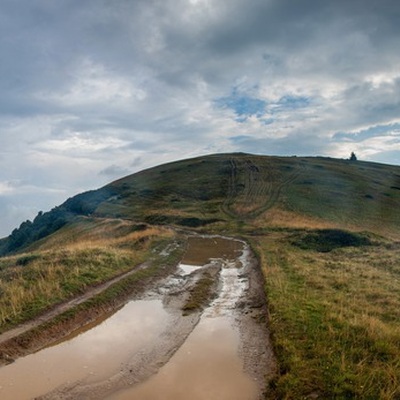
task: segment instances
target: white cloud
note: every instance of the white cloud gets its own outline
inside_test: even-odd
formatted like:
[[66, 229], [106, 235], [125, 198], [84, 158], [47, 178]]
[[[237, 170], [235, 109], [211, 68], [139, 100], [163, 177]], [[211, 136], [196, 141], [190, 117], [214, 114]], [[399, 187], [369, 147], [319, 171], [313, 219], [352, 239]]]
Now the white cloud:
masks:
[[13, 188], [10, 182], [6, 181], [4, 182], [0, 182], [0, 196], [5, 196], [3, 195], [11, 194], [13, 192]]
[[110, 107], [120, 106], [132, 100], [144, 100], [146, 97], [146, 92], [143, 87], [135, 86], [132, 81], [107, 71], [103, 65], [97, 64], [87, 59], [77, 65], [74, 75], [69, 85], [60, 92], [49, 92], [43, 91], [36, 94], [37, 99], [47, 102], [57, 102], [60, 106], [71, 107], [78, 107], [84, 105], [92, 105], [108, 103]]
[[35, 148], [40, 151], [49, 152], [59, 152], [71, 155], [79, 154], [86, 155], [92, 153], [97, 153], [106, 150], [111, 150], [118, 149], [127, 145], [128, 142], [112, 136], [109, 137], [103, 136], [96, 137], [86, 133], [76, 132], [65, 132], [64, 136], [53, 139], [46, 140], [36, 145]]

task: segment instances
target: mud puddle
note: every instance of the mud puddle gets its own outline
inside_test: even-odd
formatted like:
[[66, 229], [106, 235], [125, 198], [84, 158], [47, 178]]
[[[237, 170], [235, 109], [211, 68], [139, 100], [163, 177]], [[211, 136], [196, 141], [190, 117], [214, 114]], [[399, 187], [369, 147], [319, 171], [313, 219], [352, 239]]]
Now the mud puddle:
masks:
[[17, 400], [31, 399], [48, 392], [61, 385], [83, 379], [93, 381], [106, 378], [117, 370], [122, 362], [126, 361], [129, 355], [155, 340], [168, 319], [168, 314], [163, 308], [161, 300], [152, 300], [148, 301], [133, 301], [126, 304], [123, 308], [99, 325], [69, 340], [52, 347], [47, 348], [39, 352], [19, 359], [14, 363], [0, 369], [0, 399], [5, 400]]
[[244, 295], [248, 287], [248, 280], [243, 275], [248, 255], [248, 251], [242, 242], [220, 238], [202, 238], [194, 237], [189, 240], [188, 250], [183, 260], [184, 264], [179, 267], [185, 272], [190, 271], [190, 261], [193, 268], [201, 268], [201, 262], [206, 268], [208, 263], [221, 263], [220, 286], [219, 296], [206, 308], [199, 323], [183, 345], [165, 366], [155, 375], [143, 383], [126, 390], [120, 391], [106, 398], [110, 400], [185, 400], [189, 398], [195, 400], [254, 400], [259, 398], [260, 390], [258, 383], [245, 372], [243, 360], [239, 357], [240, 341], [240, 333], [235, 317], [235, 310], [238, 302]]
[[187, 250], [182, 260], [179, 265], [179, 273], [183, 276], [189, 275], [194, 272], [208, 265], [214, 265], [221, 261], [226, 262], [231, 262], [235, 260], [241, 255], [242, 243], [238, 241], [216, 236], [214, 237], [206, 236], [208, 237], [194, 236], [188, 238]]
[[233, 240], [217, 236], [213, 237], [209, 236], [193, 236], [188, 238], [187, 250], [182, 260], [182, 264], [198, 266], [202, 266], [207, 264], [213, 259], [223, 259], [229, 261], [235, 260], [242, 253], [243, 243], [237, 240]]
[[143, 383], [109, 397], [110, 400], [185, 400], [189, 399], [196, 400], [252, 400], [257, 399], [258, 389], [254, 382], [243, 372], [243, 365], [237, 354], [237, 350], [239, 343], [238, 335], [233, 332], [229, 319], [224, 318], [204, 318], [184, 344], [169, 362], [154, 376]]

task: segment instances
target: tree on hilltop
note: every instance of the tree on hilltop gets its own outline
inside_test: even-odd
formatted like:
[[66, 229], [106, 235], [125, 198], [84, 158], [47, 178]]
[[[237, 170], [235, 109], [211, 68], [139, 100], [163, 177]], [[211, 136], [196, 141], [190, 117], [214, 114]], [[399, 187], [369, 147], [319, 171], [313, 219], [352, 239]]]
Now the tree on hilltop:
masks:
[[357, 158], [355, 153], [353, 152], [352, 152], [350, 157], [350, 161], [357, 161]]

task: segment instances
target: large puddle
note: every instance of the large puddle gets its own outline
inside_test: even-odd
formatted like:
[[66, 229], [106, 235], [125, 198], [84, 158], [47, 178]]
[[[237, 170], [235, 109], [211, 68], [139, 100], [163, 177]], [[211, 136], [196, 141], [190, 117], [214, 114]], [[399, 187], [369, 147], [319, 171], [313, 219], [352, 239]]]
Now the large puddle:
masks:
[[238, 335], [232, 330], [229, 320], [222, 318], [204, 318], [192, 333], [185, 343], [168, 363], [154, 376], [142, 384], [109, 397], [110, 400], [244, 400], [252, 400], [257, 399], [257, 388], [253, 381], [243, 373], [243, 365], [237, 355], [238, 341]]
[[208, 237], [194, 236], [188, 238], [187, 250], [182, 260], [182, 264], [195, 265], [204, 265], [214, 259], [222, 259], [232, 261], [239, 257], [243, 249], [243, 243], [236, 240], [232, 240], [221, 237]]
[[121, 364], [125, 362], [131, 354], [155, 340], [167, 322], [168, 316], [162, 305], [161, 301], [154, 300], [150, 301], [135, 301], [129, 303], [111, 317], [92, 329], [70, 340], [20, 359], [10, 365], [0, 368], [0, 400], [20, 400], [31, 399], [44, 394], [61, 385], [84, 379], [93, 381], [104, 379], [118, 370]]
[[232, 262], [236, 260], [242, 252], [243, 243], [235, 240], [229, 240], [225, 238], [216, 236], [217, 237], [205, 237], [197, 236], [188, 238], [187, 250], [179, 266], [181, 275], [185, 276], [209, 264], [214, 264], [222, 261], [227, 262]]
[[182, 262], [185, 267], [191, 263], [198, 266], [207, 264], [211, 261], [222, 263], [220, 294], [204, 312], [200, 322], [183, 345], [165, 366], [154, 376], [145, 382], [129, 389], [120, 391], [107, 399], [112, 400], [253, 400], [258, 398], [259, 392], [258, 385], [247, 375], [243, 371], [243, 361], [238, 357], [239, 341], [239, 335], [234, 324], [234, 311], [237, 302], [247, 287], [247, 281], [240, 276], [248, 253], [242, 242], [218, 238], [199, 238], [195, 237], [190, 239], [187, 253]]
[[[240, 338], [235, 322], [236, 304], [248, 286], [247, 278], [243, 275], [243, 266], [247, 261], [248, 252], [243, 242], [217, 237], [190, 237], [188, 243], [188, 248], [180, 266], [181, 279], [199, 268], [207, 268], [207, 265], [218, 263], [222, 266], [219, 295], [203, 313], [199, 322], [181, 346], [158, 372], [143, 382], [105, 396], [111, 400], [162, 400], [181, 400], [185, 399], [202, 400], [256, 400], [259, 395], [259, 388], [255, 381], [243, 372], [243, 362], [239, 356]], [[132, 301], [112, 316], [93, 328], [59, 344], [18, 360], [14, 363], [0, 369], [0, 400], [32, 399], [52, 391], [59, 386], [75, 388], [106, 381], [131, 362], [135, 355], [145, 348], [157, 348], [173, 319], [172, 315], [163, 308], [162, 297], [164, 293], [161, 289], [158, 300]], [[105, 398], [103, 393], [95, 398]]]

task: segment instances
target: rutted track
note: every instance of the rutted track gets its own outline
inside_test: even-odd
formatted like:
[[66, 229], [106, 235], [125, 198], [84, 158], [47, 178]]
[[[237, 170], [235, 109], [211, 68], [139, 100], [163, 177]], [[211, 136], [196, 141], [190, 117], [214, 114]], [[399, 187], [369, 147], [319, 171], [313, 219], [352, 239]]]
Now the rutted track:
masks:
[[[169, 324], [165, 325], [157, 341], [135, 353], [131, 353], [126, 349], [129, 360], [123, 362], [116, 373], [100, 380], [94, 381], [84, 377], [80, 380], [74, 379], [60, 386], [51, 386], [36, 394], [36, 398], [46, 399], [95, 399], [106, 398], [119, 390], [142, 382], [158, 371], [182, 346], [203, 315], [206, 319], [215, 316], [225, 315], [230, 319], [233, 329], [240, 334], [240, 344], [233, 349], [234, 353], [240, 352], [242, 364], [238, 371], [244, 368], [248, 375], [246, 379], [253, 378], [252, 388], [256, 391], [246, 393], [249, 399], [262, 399], [261, 393], [265, 386], [265, 380], [274, 374], [274, 362], [266, 323], [260, 323], [267, 313], [262, 281], [261, 272], [248, 246], [242, 241], [214, 236], [201, 236], [199, 241], [204, 249], [208, 262], [188, 275], [182, 273], [175, 269], [162, 281], [153, 281], [137, 299], [155, 299], [162, 300], [165, 308], [170, 314]], [[212, 277], [212, 290], [208, 302], [215, 298], [211, 305], [202, 304], [190, 315], [182, 314], [183, 306], [193, 288], [203, 275]], [[20, 387], [17, 379], [25, 379], [23, 375], [19, 377], [13, 373], [12, 377], [16, 379], [12, 393]], [[224, 384], [235, 391], [232, 379], [228, 377]], [[222, 382], [217, 379], [215, 388], [219, 394]], [[17, 398], [8, 394], [4, 400]], [[19, 360], [9, 368], [18, 367]], [[196, 243], [196, 255], [201, 250]], [[209, 398], [206, 392], [199, 398]], [[224, 248], [220, 248], [222, 242], [225, 242]], [[215, 246], [213, 251], [207, 250]], [[38, 352], [33, 357], [40, 356]], [[129, 330], [124, 333], [129, 335]], [[255, 379], [259, 384], [254, 384]]]
[[130, 276], [139, 270], [147, 267], [149, 263], [143, 263], [143, 264], [136, 266], [129, 271], [118, 276], [104, 283], [92, 288], [82, 295], [74, 298], [71, 300], [61, 304], [37, 318], [27, 322], [0, 335], [0, 345], [8, 341], [55, 318], [57, 316], [81, 304], [97, 295], [116, 283]]
[[301, 170], [285, 175], [281, 172], [275, 169], [269, 168], [262, 167], [256, 164], [250, 159], [245, 159], [239, 163], [237, 159], [231, 158], [230, 163], [231, 170], [229, 176], [228, 191], [226, 199], [222, 206], [223, 212], [234, 218], [242, 218], [249, 219], [254, 218], [269, 210], [277, 203], [281, 196], [283, 189], [298, 178], [301, 174]]

